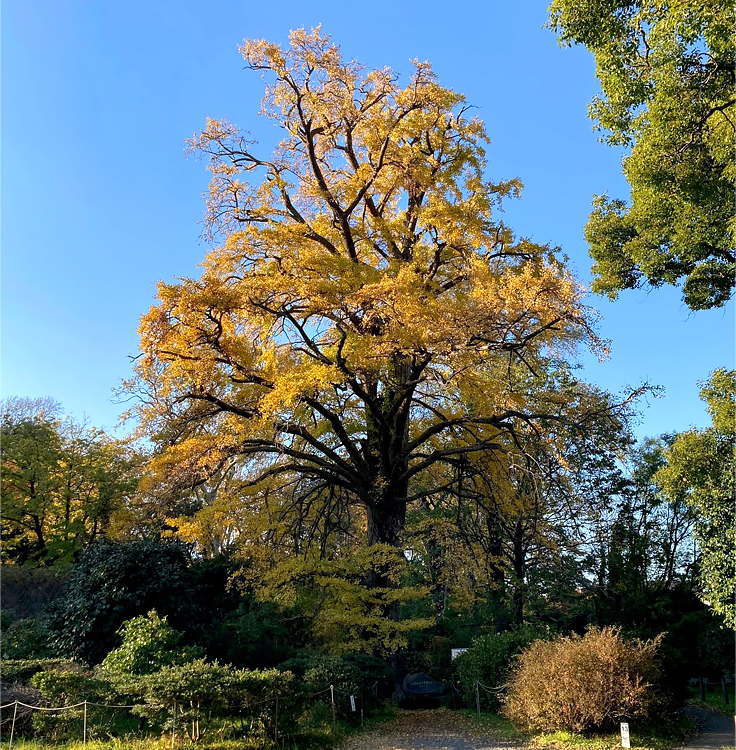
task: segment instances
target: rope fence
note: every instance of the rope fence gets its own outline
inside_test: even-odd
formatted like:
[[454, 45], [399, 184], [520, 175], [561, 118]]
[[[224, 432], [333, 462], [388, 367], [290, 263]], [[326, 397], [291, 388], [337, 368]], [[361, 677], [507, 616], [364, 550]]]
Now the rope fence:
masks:
[[[164, 711], [171, 710], [172, 714], [171, 747], [174, 747], [176, 731], [176, 709], [183, 706], [175, 701], [169, 706], [156, 706], [152, 704], [104, 704], [86, 700], [66, 706], [56, 707], [35, 706], [16, 700], [0, 706], [0, 712], [12, 708], [13, 712], [9, 739], [8, 750], [12, 750], [15, 734], [16, 724], [19, 717], [29, 716], [34, 711], [49, 713], [55, 713], [82, 708], [83, 717], [82, 740], [86, 747], [88, 736], [88, 707], [93, 707], [107, 709], [145, 709], [149, 711]], [[274, 739], [278, 745], [279, 734], [278, 727], [279, 696], [255, 702], [233, 705], [217, 706], [223, 712], [234, 711], [243, 712], [273, 702], [274, 706]], [[332, 716], [332, 728], [334, 733], [336, 721], [336, 709], [334, 684], [329, 687], [306, 696], [307, 701], [329, 692]], [[362, 694], [361, 700], [360, 717], [362, 726], [363, 722]], [[18, 711], [19, 707], [26, 710]], [[354, 699], [350, 704], [354, 706]]]
[[479, 722], [481, 717], [480, 693], [480, 689], [483, 689], [486, 694], [493, 695], [497, 695], [505, 690], [505, 686], [502, 686], [495, 688], [490, 687], [476, 680], [475, 683], [475, 692], [477, 716]]
[[[8, 750], [12, 750], [17, 720], [38, 711], [52, 714], [82, 708], [82, 735], [83, 745], [86, 746], [88, 737], [88, 707], [105, 709], [122, 710], [144, 709], [148, 711], [170, 711], [172, 715], [171, 737], [172, 749], [175, 744], [177, 708], [183, 713], [183, 705], [175, 701], [169, 706], [157, 706], [153, 704], [108, 704], [85, 700], [68, 706], [56, 707], [36, 706], [17, 700], [0, 706], [0, 712], [13, 708], [12, 720], [0, 716], [0, 721], [5, 724], [11, 721], [11, 725]], [[278, 745], [279, 733], [279, 696], [255, 702], [217, 706], [218, 710], [225, 712], [240, 712], [247, 711], [269, 703], [274, 703], [273, 720], [274, 740]], [[333, 733], [336, 725], [336, 705], [334, 684], [308, 695], [305, 699], [310, 700], [329, 693]], [[505, 690], [504, 686], [496, 688], [490, 687], [479, 681], [475, 681], [475, 693], [477, 717], [480, 722], [481, 715], [480, 690], [490, 695], [496, 695]], [[454, 707], [456, 694], [459, 698], [462, 694], [450, 680], [451, 693]], [[360, 695], [360, 721], [363, 726], [363, 716], [362, 695]], [[351, 710], [356, 711], [354, 696], [351, 696]]]

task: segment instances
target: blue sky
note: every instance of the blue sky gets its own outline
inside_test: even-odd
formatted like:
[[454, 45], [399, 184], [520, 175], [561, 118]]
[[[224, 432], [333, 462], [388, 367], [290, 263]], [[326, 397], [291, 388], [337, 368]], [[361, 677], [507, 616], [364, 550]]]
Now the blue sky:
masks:
[[[520, 235], [562, 246], [583, 282], [589, 283], [589, 260], [582, 234], [593, 193], [629, 194], [620, 169], [620, 153], [599, 143], [587, 115], [587, 104], [598, 89], [592, 58], [584, 48], [560, 49], [546, 24], [546, 3], [528, 0], [451, 3], [375, 0], [370, 3], [215, 0], [208, 4], [181, 1], [3, 0], [2, 17], [2, 396], [53, 396], [67, 411], [98, 426], [113, 427], [123, 407], [113, 402], [112, 390], [131, 372], [130, 357], [137, 353], [137, 321], [154, 301], [156, 280], [194, 274], [208, 247], [198, 239], [207, 177], [203, 163], [184, 156], [184, 141], [203, 126], [206, 116], [228, 118], [270, 147], [279, 135], [258, 113], [263, 84], [258, 74], [246, 70], [236, 47], [246, 37], [285, 42], [290, 28], [323, 26], [348, 56], [370, 66], [409, 72], [411, 59], [431, 60], [442, 84], [465, 94], [485, 121], [490, 137], [488, 176], [497, 179], [519, 176], [526, 186], [521, 199], [508, 206], [506, 219]], [[643, 404], [639, 435], [652, 435], [709, 423], [696, 386], [713, 368], [734, 363], [734, 307], [692, 314], [681, 303], [678, 289], [624, 292], [615, 303], [590, 297], [603, 316], [599, 332], [612, 341], [612, 357], [602, 365], [584, 356], [585, 377], [614, 392], [645, 381], [665, 387], [666, 396]]]

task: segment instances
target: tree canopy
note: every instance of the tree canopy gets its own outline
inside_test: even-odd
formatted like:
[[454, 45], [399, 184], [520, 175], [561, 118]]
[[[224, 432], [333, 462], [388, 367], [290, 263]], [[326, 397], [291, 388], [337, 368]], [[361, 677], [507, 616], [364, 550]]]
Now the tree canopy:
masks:
[[[545, 652], [582, 679], [572, 714], [589, 698], [591, 653], [616, 654], [598, 671], [603, 682], [639, 649], [648, 661], [631, 682], [649, 706], [653, 644], [661, 645], [659, 709], [681, 705], [689, 676], [730, 670], [734, 614], [734, 371], [717, 370], [702, 388], [713, 426], [634, 442], [630, 421], [640, 388], [616, 397], [576, 377], [583, 347], [605, 358], [607, 345], [595, 333], [596, 316], [560, 250], [516, 235], [501, 219], [504, 201], [520, 194], [519, 180], [490, 180], [485, 127], [461, 95], [440, 85], [428, 63], [414, 62], [410, 77], [344, 60], [338, 47], [319, 30], [291, 32], [289, 46], [247, 40], [241, 49], [248, 67], [268, 81], [262, 110], [284, 137], [270, 155], [225, 120], [210, 120], [190, 144], [212, 171], [204, 232], [212, 245], [197, 276], [158, 284], [158, 300], [140, 320], [141, 352], [127, 390], [137, 433], [121, 443], [61, 414], [53, 400], [10, 398], [2, 404], [3, 564], [2, 679], [30, 678], [50, 710], [34, 715], [32, 730], [57, 742], [81, 728], [84, 739], [120, 731], [137, 715], [139, 736], [186, 732], [191, 743], [257, 741], [312, 747], [341, 718], [350, 722], [397, 691], [387, 684], [391, 658], [395, 689], [410, 672], [463, 683], [459, 700], [498, 709], [499, 692], [513, 685], [514, 660], [535, 667]], [[609, 45], [605, 64], [614, 66], [632, 22], [652, 54], [645, 65], [661, 62], [654, 7], [610, 5], [612, 29], [591, 26], [579, 7], [603, 12], [593, 0], [578, 6], [555, 0], [556, 17]], [[657, 104], [659, 77], [638, 101], [625, 87], [597, 103], [599, 120], [633, 146], [627, 165], [636, 164]], [[695, 266], [685, 285], [691, 304], [714, 292]], [[601, 694], [589, 725], [603, 728], [614, 711]], [[643, 210], [636, 201], [618, 217], [628, 223]], [[629, 638], [657, 639], [628, 648], [618, 629]]]
[[695, 4], [661, 0], [625, 2], [621, 0], [554, 0], [550, 8], [552, 25], [562, 44], [583, 43], [594, 55], [602, 94], [593, 100], [589, 113], [610, 144], [629, 149], [622, 166], [631, 188], [630, 201], [597, 195], [585, 233], [594, 262], [594, 290], [615, 298], [620, 290], [641, 286], [683, 283], [684, 302], [693, 310], [723, 306], [733, 293], [736, 253], [733, 198], [734, 186], [734, 42], [736, 25], [733, 4], [724, 0], [709, 0]]

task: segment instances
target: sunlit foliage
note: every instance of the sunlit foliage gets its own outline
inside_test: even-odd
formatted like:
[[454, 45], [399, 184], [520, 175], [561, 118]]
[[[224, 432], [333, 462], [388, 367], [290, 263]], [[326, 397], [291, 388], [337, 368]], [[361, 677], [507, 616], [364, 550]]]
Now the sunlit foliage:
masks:
[[[594, 315], [583, 303], [584, 293], [555, 249], [516, 238], [498, 217], [502, 199], [519, 194], [519, 180], [495, 182], [486, 178], [485, 129], [459, 94], [440, 86], [428, 63], [417, 63], [407, 84], [389, 69], [369, 70], [343, 59], [338, 48], [319, 31], [292, 31], [288, 49], [263, 41], [247, 41], [241, 49], [248, 65], [269, 80], [262, 110], [286, 135], [270, 157], [256, 156], [254, 144], [227, 121], [211, 120], [190, 145], [210, 160], [207, 233], [221, 244], [206, 257], [201, 278], [159, 284], [159, 301], [142, 320], [138, 378], [128, 386], [141, 401], [136, 415], [159, 449], [142, 487], [161, 496], [182, 497], [198, 486], [210, 495], [198, 511], [170, 524], [205, 548], [215, 526], [221, 539], [236, 539], [252, 558], [280, 564], [286, 556], [309, 560], [344, 557], [365, 544], [399, 549], [408, 506], [436, 492], [445, 479], [441, 468], [464, 456], [506, 452], [529, 432], [549, 454], [561, 456], [567, 446], [557, 428], [587, 430], [601, 422], [619, 423], [628, 413], [630, 398], [618, 403], [572, 377], [568, 361], [581, 343], [604, 356], [606, 347], [593, 332]], [[389, 567], [370, 564], [360, 585], [387, 591], [397, 586]], [[382, 605], [397, 620], [396, 595], [385, 593]]]
[[735, 125], [734, 65], [736, 19], [733, 3], [717, 0], [694, 3], [659, 0], [624, 2], [620, 0], [553, 0], [550, 20], [562, 44], [582, 43], [593, 53], [602, 93], [591, 104], [589, 113], [610, 144], [627, 148], [622, 167], [632, 189], [629, 201], [597, 195], [585, 233], [594, 263], [594, 290], [614, 298], [620, 290], [637, 287], [646, 282], [654, 286], [683, 282], [684, 302], [694, 310], [723, 306], [733, 293], [736, 255], [734, 215], [734, 141]]
[[704, 429], [692, 429], [678, 434], [665, 454], [666, 464], [655, 474], [655, 480], [672, 503], [682, 503], [688, 506], [696, 519], [695, 534], [700, 547], [699, 567], [702, 584], [702, 598], [721, 616], [729, 627], [736, 627], [736, 555], [733, 550], [736, 536], [736, 512], [734, 508], [734, 488], [736, 437], [736, 415], [734, 411], [736, 388], [736, 372], [718, 368], [702, 386], [701, 397], [706, 403], [713, 425]]

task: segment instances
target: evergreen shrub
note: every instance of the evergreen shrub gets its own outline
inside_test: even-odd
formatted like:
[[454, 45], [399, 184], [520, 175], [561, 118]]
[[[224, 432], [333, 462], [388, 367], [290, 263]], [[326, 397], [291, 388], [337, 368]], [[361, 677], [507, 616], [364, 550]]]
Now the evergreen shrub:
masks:
[[237, 670], [228, 665], [198, 659], [188, 663], [165, 667], [154, 673], [140, 677], [141, 691], [146, 705], [133, 710], [139, 715], [152, 719], [165, 718], [163, 726], [167, 730], [171, 725], [171, 712], [176, 711], [176, 723], [189, 734], [189, 739], [196, 742], [214, 717], [233, 715], [248, 717], [253, 731], [260, 731], [266, 736], [274, 737], [276, 718], [276, 699], [278, 698], [278, 720], [282, 728], [294, 726], [302, 708], [302, 693], [293, 674], [276, 670]]
[[49, 659], [2, 659], [0, 662], [0, 678], [4, 684], [13, 683], [27, 684], [34, 675], [45, 670], [61, 670], [72, 671], [76, 668], [82, 668], [73, 662], [67, 660]]
[[456, 673], [461, 685], [462, 694], [467, 705], [475, 706], [476, 694], [476, 682], [480, 682], [484, 687], [479, 690], [481, 708], [496, 710], [500, 707], [500, 695], [510, 670], [513, 657], [540, 637], [540, 631], [528, 626], [522, 626], [516, 629], [503, 632], [497, 635], [486, 635], [475, 639], [468, 651], [460, 655], [455, 662]]
[[[51, 707], [71, 706], [86, 701], [103, 704], [110, 703], [113, 697], [111, 686], [106, 681], [98, 679], [89, 671], [81, 668], [62, 669], [50, 669], [39, 672], [31, 678], [31, 683], [39, 690], [44, 701]], [[62, 740], [79, 739], [84, 710], [81, 705], [69, 710], [56, 712], [34, 712], [32, 718], [34, 733], [46, 738], [58, 741]]]

